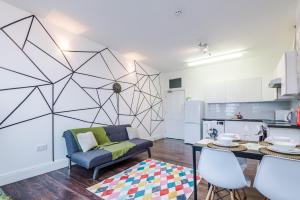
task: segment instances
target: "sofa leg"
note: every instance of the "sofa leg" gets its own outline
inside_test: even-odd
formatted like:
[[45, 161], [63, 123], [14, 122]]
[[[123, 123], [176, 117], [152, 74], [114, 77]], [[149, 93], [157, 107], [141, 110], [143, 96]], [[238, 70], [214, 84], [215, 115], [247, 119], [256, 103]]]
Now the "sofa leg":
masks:
[[100, 167], [96, 167], [94, 170], [93, 176], [93, 180], [97, 180], [98, 175], [101, 168]]
[[151, 152], [150, 148], [147, 149], [148, 153], [148, 157], [151, 158]]
[[70, 157], [69, 160], [68, 167], [69, 171], [70, 171], [72, 167], [72, 162]]

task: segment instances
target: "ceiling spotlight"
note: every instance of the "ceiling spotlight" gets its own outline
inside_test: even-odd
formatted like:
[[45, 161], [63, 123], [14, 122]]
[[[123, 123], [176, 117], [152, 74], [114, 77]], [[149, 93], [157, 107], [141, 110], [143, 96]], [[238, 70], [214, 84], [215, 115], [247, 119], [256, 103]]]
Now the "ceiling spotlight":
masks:
[[184, 13], [183, 12], [180, 8], [179, 10], [176, 10], [175, 13], [176, 16], [180, 16]]
[[208, 53], [209, 49], [208, 50], [208, 45], [209, 44], [205, 43], [200, 42], [198, 46], [199, 46], [203, 54], [204, 54]]

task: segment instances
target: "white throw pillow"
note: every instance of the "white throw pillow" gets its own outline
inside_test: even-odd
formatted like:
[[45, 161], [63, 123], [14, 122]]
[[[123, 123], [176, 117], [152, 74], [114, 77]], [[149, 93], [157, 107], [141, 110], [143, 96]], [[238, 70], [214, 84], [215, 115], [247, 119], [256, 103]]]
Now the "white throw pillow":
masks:
[[128, 135], [129, 139], [140, 138], [137, 128], [127, 127], [126, 128]]
[[97, 146], [98, 146], [97, 142], [93, 133], [91, 132], [87, 132], [85, 133], [81, 133], [77, 134], [77, 139], [80, 146], [83, 152], [86, 152], [92, 149]]

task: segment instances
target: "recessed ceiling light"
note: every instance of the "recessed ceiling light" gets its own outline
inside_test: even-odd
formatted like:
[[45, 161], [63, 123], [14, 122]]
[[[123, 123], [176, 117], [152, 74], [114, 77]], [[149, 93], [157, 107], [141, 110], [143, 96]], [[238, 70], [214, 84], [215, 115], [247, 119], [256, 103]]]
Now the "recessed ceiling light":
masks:
[[77, 20], [70, 17], [61, 12], [54, 10], [53, 10], [45, 17], [46, 21], [51, 23], [63, 29], [66, 29], [67, 26], [68, 31], [77, 35], [82, 34], [88, 31], [88, 28], [82, 24], [77, 21]]
[[137, 52], [128, 52], [122, 55], [127, 59], [131, 60], [140, 61], [147, 59], [146, 57], [141, 54]]

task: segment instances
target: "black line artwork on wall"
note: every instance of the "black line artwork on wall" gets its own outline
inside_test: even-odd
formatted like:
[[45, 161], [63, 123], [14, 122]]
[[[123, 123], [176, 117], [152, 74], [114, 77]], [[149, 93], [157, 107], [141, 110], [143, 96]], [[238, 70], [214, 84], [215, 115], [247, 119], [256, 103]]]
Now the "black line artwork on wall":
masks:
[[[0, 63], [0, 75], [4, 76], [21, 77], [25, 84], [11, 80], [7, 81], [7, 84], [0, 86], [0, 93], [13, 91], [17, 94], [16, 98], [20, 100], [8, 111], [0, 119], [0, 130], [4, 129], [48, 116], [51, 116], [52, 138], [52, 159], [54, 162], [54, 132], [55, 128], [54, 117], [58, 116], [87, 123], [91, 126], [117, 125], [122, 123], [126, 119], [132, 126], [141, 128], [151, 136], [163, 122], [162, 99], [159, 73], [149, 73], [137, 61], [133, 61], [134, 69], [130, 72], [111, 50], [107, 48], [102, 49], [98, 51], [92, 50], [79, 51], [77, 50], [63, 50], [37, 17], [31, 15], [8, 24], [0, 28], [0, 42], [1, 48], [6, 45], [18, 55], [27, 60], [26, 63], [17, 63], [17, 61], [10, 62], [10, 60], [4, 56], [4, 64]], [[28, 113], [28, 117], [15, 117], [16, 112], [21, 112], [22, 107], [31, 103], [31, 98], [38, 98], [43, 108], [40, 113]], [[96, 114], [88, 119], [78, 117], [79, 113], [89, 110], [94, 110]], [[74, 62], [77, 53], [84, 58], [79, 61]], [[39, 41], [42, 38], [48, 38], [49, 42]], [[99, 67], [98, 71], [92, 68], [95, 65]], [[72, 93], [76, 93], [77, 97], [72, 97]], [[8, 105], [2, 105], [3, 108]]]

